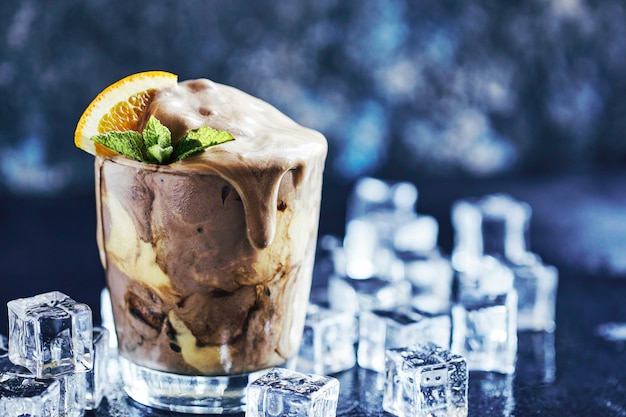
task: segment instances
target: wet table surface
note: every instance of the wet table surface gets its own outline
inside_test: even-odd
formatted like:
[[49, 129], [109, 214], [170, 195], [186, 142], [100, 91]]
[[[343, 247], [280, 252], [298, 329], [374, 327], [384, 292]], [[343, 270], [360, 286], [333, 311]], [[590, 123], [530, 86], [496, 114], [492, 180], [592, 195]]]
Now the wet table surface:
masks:
[[[460, 196], [475, 196], [504, 190], [532, 205], [534, 212], [531, 228], [532, 248], [543, 257], [545, 262], [557, 266], [560, 276], [557, 305], [557, 327], [552, 339], [535, 334], [520, 334], [517, 374], [510, 376], [470, 373], [469, 394], [469, 415], [477, 417], [504, 416], [626, 416], [626, 359], [624, 334], [626, 328], [618, 326], [626, 319], [626, 244], [626, 178], [567, 178], [537, 183], [483, 183], [469, 187], [464, 184], [438, 184], [420, 187], [419, 211], [435, 215], [440, 222], [440, 233], [444, 249], [449, 249], [451, 236], [448, 211], [451, 203]], [[100, 293], [104, 280], [95, 245], [95, 206], [92, 193], [52, 199], [0, 199], [0, 226], [3, 231], [0, 241], [0, 304], [4, 305], [8, 300], [58, 289], [94, 308], [96, 321]], [[341, 383], [338, 416], [385, 416], [381, 404], [382, 395], [380, 380], [375, 373], [356, 368], [335, 375]], [[85, 415], [103, 417], [134, 416], [181, 416], [137, 405], [119, 390], [96, 410]], [[330, 226], [331, 218], [338, 217], [332, 195], [327, 192], [322, 217], [322, 233], [339, 231], [338, 220]], [[6, 311], [0, 310], [0, 333], [7, 334]], [[549, 363], [553, 345], [554, 380], [549, 382], [552, 367], [542, 368], [542, 361]]]

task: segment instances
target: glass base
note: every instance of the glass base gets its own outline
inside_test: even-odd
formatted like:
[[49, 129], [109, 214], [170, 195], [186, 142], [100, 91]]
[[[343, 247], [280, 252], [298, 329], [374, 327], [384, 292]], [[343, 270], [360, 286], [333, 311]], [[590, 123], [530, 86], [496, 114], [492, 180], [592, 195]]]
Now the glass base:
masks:
[[182, 413], [203, 414], [227, 414], [245, 411], [245, 396], [247, 385], [265, 373], [266, 369], [249, 374], [225, 376], [204, 376], [182, 375], [158, 371], [135, 364], [120, 356], [119, 360], [124, 389], [127, 395], [141, 404], [155, 408]]

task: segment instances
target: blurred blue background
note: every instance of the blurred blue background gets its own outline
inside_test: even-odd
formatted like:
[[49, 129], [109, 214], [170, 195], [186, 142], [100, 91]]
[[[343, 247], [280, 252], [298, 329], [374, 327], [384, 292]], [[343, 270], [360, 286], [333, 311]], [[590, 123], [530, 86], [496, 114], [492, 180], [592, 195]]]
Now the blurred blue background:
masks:
[[[5, 275], [0, 290], [3, 299], [54, 287], [74, 286], [79, 295], [93, 301], [93, 292], [78, 288], [83, 280], [102, 282], [96, 251], [93, 187], [93, 157], [73, 147], [75, 124], [90, 101], [106, 86], [131, 73], [156, 69], [176, 72], [181, 80], [204, 77], [235, 86], [271, 103], [302, 124], [322, 131], [331, 143], [325, 178], [321, 233], [343, 234], [345, 197], [359, 176], [414, 181], [420, 191], [417, 210], [435, 215], [439, 219], [442, 248], [449, 250], [453, 239], [448, 217], [451, 201], [470, 194], [505, 190], [534, 207], [535, 248], [550, 261], [614, 275], [626, 272], [623, 254], [626, 249], [626, 139], [626, 5], [620, 0], [536, 0], [517, 2], [450, 0], [364, 0], [348, 2], [335, 0], [267, 1], [141, 1], [69, 0], [54, 3], [34, 0], [3, 0], [0, 4], [0, 206], [2, 229], [0, 273]], [[40, 280], [26, 291], [11, 284], [33, 279]]]
[[424, 179], [459, 177], [533, 176], [592, 171], [622, 170], [626, 159], [626, 24], [626, 9], [622, 1], [538, 0], [519, 2], [411, 0], [311, 1], [138, 1], [70, 0], [55, 4], [33, 0], [4, 0], [0, 6], [0, 142], [1, 180], [8, 194], [52, 194], [91, 188], [91, 157], [76, 150], [71, 140], [79, 115], [101, 89], [130, 73], [158, 68], [179, 74], [180, 79], [203, 77], [230, 84], [265, 99], [301, 123], [321, 131], [330, 139], [329, 186], [348, 183], [361, 175]]

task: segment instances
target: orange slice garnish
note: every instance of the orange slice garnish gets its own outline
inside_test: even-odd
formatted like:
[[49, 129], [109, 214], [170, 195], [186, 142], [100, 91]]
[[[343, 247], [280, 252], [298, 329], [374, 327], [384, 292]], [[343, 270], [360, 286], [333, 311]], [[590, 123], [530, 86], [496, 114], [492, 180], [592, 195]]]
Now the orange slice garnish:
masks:
[[96, 135], [112, 131], [122, 131], [137, 130], [140, 119], [155, 92], [160, 89], [176, 85], [177, 81], [177, 75], [168, 72], [158, 71], [149, 71], [130, 75], [105, 88], [89, 105], [80, 118], [75, 133], [74, 142], [77, 147], [94, 155], [109, 155], [115, 153], [103, 146], [94, 142], [91, 138]]

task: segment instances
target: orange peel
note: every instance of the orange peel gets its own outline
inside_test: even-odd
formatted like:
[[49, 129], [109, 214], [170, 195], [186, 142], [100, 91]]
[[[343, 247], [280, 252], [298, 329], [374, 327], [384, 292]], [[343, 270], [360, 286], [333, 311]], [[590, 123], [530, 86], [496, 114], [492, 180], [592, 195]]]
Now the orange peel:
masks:
[[97, 95], [82, 114], [75, 130], [74, 142], [77, 147], [91, 154], [104, 156], [116, 153], [103, 146], [94, 142], [91, 138], [99, 134], [114, 131], [121, 131], [138, 130], [138, 126], [142, 116], [152, 98], [157, 90], [177, 85], [178, 75], [163, 71], [148, 71], [130, 75], [110, 85]]

